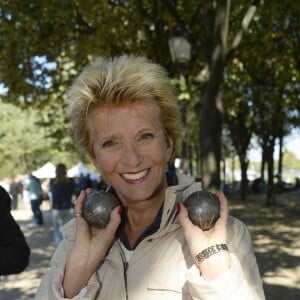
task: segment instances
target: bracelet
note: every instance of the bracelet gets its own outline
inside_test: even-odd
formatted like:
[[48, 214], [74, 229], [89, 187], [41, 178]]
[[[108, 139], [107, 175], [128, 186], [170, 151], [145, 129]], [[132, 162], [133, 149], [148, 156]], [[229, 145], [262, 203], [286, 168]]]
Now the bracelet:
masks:
[[228, 246], [225, 244], [218, 244], [211, 246], [203, 250], [198, 254], [196, 256], [196, 263], [199, 264], [206, 259], [210, 257], [210, 256], [222, 251], [229, 251]]

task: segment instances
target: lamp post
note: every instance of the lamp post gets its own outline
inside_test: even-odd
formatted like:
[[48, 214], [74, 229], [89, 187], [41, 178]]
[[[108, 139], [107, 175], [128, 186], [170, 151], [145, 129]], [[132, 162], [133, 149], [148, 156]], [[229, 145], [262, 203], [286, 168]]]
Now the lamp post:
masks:
[[[182, 36], [174, 36], [169, 39], [169, 47], [172, 59], [172, 61], [179, 65], [180, 77], [180, 82], [185, 85], [185, 78], [182, 71], [180, 64], [185, 64], [190, 60], [191, 56], [191, 46], [189, 42]], [[187, 133], [187, 123], [186, 125], [187, 106], [186, 99], [181, 100], [182, 107], [181, 114], [183, 126], [182, 141], [182, 171], [187, 174], [188, 171], [188, 156]]]

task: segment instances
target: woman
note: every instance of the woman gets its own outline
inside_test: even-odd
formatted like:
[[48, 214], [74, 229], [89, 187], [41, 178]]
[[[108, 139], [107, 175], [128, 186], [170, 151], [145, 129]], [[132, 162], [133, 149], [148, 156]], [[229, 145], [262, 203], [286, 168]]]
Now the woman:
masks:
[[54, 230], [54, 241], [57, 246], [62, 239], [61, 230], [62, 226], [68, 222], [73, 216], [73, 205], [72, 198], [75, 193], [75, 183], [73, 179], [67, 177], [67, 169], [65, 164], [59, 163], [56, 167], [56, 177], [50, 180], [50, 189], [52, 208], [52, 215]]
[[[159, 66], [141, 57], [123, 55], [112, 59], [99, 59], [83, 69], [71, 88], [68, 95], [70, 117], [74, 138], [89, 154], [94, 163], [120, 200], [122, 204], [112, 211], [108, 225], [103, 229], [90, 227], [81, 214], [84, 201], [90, 190], [82, 191], [76, 202], [74, 219], [66, 225], [63, 231], [64, 239], [52, 259], [51, 269], [43, 279], [36, 295], [36, 299], [62, 299], [66, 298], [83, 299], [128, 299], [132, 300], [165, 299], [264, 299], [262, 284], [253, 250], [249, 233], [245, 225], [235, 218], [228, 218], [227, 200], [221, 192], [217, 193], [221, 206], [220, 217], [212, 229], [204, 231], [190, 222], [186, 209], [182, 203], [191, 192], [202, 189], [200, 183], [196, 183], [189, 177], [166, 172], [167, 164], [172, 156], [177, 135], [180, 131], [180, 114], [172, 87], [165, 71]], [[208, 254], [207, 248], [214, 250]]]

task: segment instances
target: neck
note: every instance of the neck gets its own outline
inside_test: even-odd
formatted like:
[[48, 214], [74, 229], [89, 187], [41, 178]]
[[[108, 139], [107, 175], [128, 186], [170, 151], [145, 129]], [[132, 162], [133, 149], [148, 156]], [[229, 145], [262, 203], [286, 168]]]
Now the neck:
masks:
[[126, 212], [126, 218], [127, 216], [126, 223], [124, 229], [129, 242], [130, 246], [133, 247], [139, 237], [153, 222], [163, 202], [163, 201], [152, 202], [145, 204], [142, 208], [140, 204], [138, 207], [127, 207]]

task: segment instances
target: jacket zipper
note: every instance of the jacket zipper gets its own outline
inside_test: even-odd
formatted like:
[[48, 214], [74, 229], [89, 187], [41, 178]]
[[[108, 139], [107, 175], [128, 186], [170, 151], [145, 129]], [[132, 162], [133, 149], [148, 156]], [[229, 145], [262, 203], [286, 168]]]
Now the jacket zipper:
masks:
[[127, 276], [128, 262], [127, 263], [124, 259], [123, 261], [124, 268], [124, 272], [125, 288], [126, 300], [128, 300], [128, 296], [127, 283]]
[[118, 242], [120, 249], [120, 253], [123, 265], [124, 280], [125, 288], [126, 300], [128, 300], [128, 295], [127, 278], [127, 271], [129, 264], [126, 260], [125, 256], [123, 252], [122, 247], [120, 243], [120, 241], [118, 241]]

